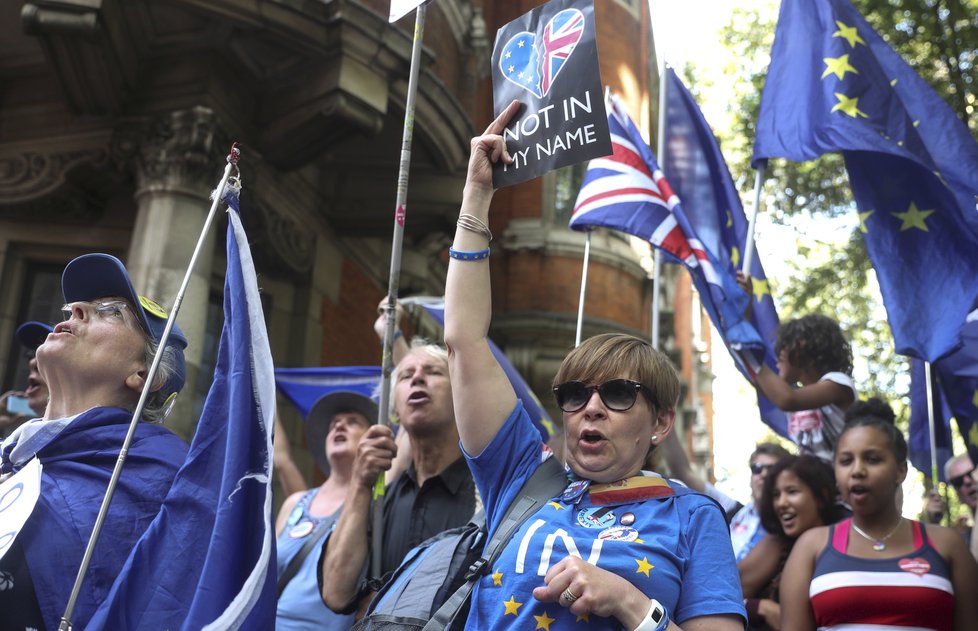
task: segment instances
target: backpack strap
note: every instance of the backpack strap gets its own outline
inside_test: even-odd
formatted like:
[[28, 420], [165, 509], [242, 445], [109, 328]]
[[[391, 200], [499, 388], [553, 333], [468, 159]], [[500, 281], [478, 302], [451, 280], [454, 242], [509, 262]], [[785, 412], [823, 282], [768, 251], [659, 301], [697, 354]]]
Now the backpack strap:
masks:
[[[422, 631], [441, 631], [448, 629], [470, 596], [479, 577], [487, 573], [503, 548], [523, 522], [546, 502], [561, 493], [567, 485], [567, 479], [563, 467], [554, 457], [550, 457], [539, 466], [524, 484], [516, 498], [507, 509], [497, 529], [486, 544], [481, 557], [470, 566], [465, 576], [465, 581], [438, 609], [424, 627]], [[480, 519], [485, 520], [484, 513]]]

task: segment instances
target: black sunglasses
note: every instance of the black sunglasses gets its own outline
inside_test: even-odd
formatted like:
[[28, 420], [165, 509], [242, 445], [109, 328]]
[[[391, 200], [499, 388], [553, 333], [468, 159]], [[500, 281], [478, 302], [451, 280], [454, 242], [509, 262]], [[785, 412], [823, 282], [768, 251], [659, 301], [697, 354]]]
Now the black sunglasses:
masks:
[[956, 489], [960, 489], [963, 485], [966, 478], [970, 477], [975, 470], [975, 467], [971, 470], [949, 479], [949, 483]]
[[762, 474], [765, 470], [769, 469], [774, 465], [770, 464], [754, 463], [750, 465], [751, 474], [758, 475]]
[[571, 413], [578, 411], [586, 406], [593, 393], [597, 391], [602, 401], [607, 408], [616, 411], [627, 411], [635, 404], [639, 391], [643, 392], [652, 406], [657, 407], [654, 395], [649, 388], [638, 382], [627, 379], [613, 379], [599, 385], [588, 385], [580, 381], [570, 381], [559, 384], [553, 388], [558, 407], [564, 412]]

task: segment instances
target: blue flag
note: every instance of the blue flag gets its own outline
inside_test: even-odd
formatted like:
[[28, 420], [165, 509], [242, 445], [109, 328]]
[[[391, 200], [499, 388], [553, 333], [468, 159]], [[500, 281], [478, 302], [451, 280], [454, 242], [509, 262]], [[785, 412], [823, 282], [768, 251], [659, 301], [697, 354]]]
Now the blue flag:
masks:
[[229, 219], [224, 307], [225, 319], [214, 377], [187, 459], [178, 473], [159, 514], [135, 546], [107, 598], [85, 629], [89, 630], [146, 629], [228, 629], [263, 630], [275, 627], [275, 540], [272, 522], [271, 460], [275, 388], [271, 356], [250, 249], [238, 215], [237, 196], [228, 193]]
[[[926, 390], [925, 362], [916, 358], [911, 358], [911, 387], [910, 391], [911, 409], [908, 437], [909, 458], [915, 468], [929, 476], [932, 468], [929, 411]], [[952, 414], [937, 378], [936, 369], [931, 365], [932, 377], [932, 390], [931, 405], [933, 410], [935, 425], [935, 442], [937, 446], [937, 471], [939, 480], [946, 482], [942, 466], [952, 455], [950, 420]]]
[[[663, 169], [685, 209], [691, 226], [706, 250], [712, 252], [719, 266], [730, 276], [734, 277], [740, 268], [747, 238], [748, 224], [740, 199], [716, 138], [694, 99], [672, 68], [667, 68], [665, 140], [666, 153], [663, 157]], [[753, 296], [750, 323], [758, 332], [763, 342], [763, 358], [757, 357], [750, 362], [759, 366], [762, 360], [776, 373], [777, 358], [772, 347], [780, 324], [765, 272], [758, 256], [754, 256], [751, 265]], [[788, 436], [786, 415], [758, 391], [758, 404], [762, 418], [770, 427], [783, 436]], [[744, 367], [728, 343], [724, 340], [742, 371]], [[752, 377], [745, 371], [745, 375], [753, 382]]]
[[381, 378], [381, 366], [346, 366], [342, 367], [282, 368], [274, 370], [277, 387], [282, 393], [299, 411], [304, 418], [308, 417], [309, 412], [313, 406], [321, 397], [336, 391], [346, 391], [359, 393], [366, 397], [372, 398]]
[[645, 239], [688, 269], [701, 298], [701, 302], [730, 349], [747, 354], [763, 354], [763, 343], [757, 331], [743, 318], [747, 308], [747, 296], [736, 283], [735, 279], [704, 244], [693, 228], [680, 201], [661, 172], [651, 150], [617, 98], [613, 97], [609, 113], [614, 155], [590, 161], [569, 225], [574, 230], [587, 230], [596, 226], [614, 229]]
[[[546, 442], [556, 435], [557, 429], [550, 416], [530, 387], [501, 350], [492, 340], [488, 340], [489, 347], [493, 355], [509, 379], [517, 397], [522, 400], [525, 409], [541, 435], [542, 439]], [[444, 311], [445, 307], [443, 298], [419, 297], [417, 298], [408, 298], [401, 300], [402, 304], [416, 304], [422, 307], [440, 326], [444, 327]]]
[[937, 374], [937, 386], [945, 399], [971, 457], [973, 462], [978, 462], [978, 312], [972, 312], [962, 331], [962, 347], [933, 364]]
[[933, 361], [956, 348], [967, 313], [974, 309], [978, 295], [978, 215], [974, 206], [978, 188], [978, 144], [944, 101], [873, 30], [847, 0], [784, 0], [761, 104], [754, 154], [755, 162], [774, 156], [802, 162], [836, 150], [843, 153], [869, 255], [878, 277], [897, 352]]

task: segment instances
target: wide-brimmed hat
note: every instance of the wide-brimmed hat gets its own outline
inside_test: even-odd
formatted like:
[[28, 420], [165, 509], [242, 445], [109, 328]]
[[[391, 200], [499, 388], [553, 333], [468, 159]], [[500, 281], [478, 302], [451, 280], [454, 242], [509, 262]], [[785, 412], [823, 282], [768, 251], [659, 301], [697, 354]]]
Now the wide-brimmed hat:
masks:
[[[104, 297], [122, 297], [134, 306], [134, 314], [149, 337], [158, 344], [166, 325], [168, 314], [160, 305], [136, 292], [125, 266], [116, 257], [102, 253], [92, 253], [75, 258], [65, 267], [62, 277], [62, 289], [65, 303], [93, 300]], [[176, 360], [174, 370], [160, 391], [165, 397], [182, 390], [186, 378], [184, 351], [187, 345], [187, 340], [181, 329], [174, 323], [166, 347], [175, 351]]]
[[330, 466], [325, 451], [325, 442], [332, 420], [338, 413], [352, 411], [362, 414], [371, 425], [376, 423], [378, 416], [378, 405], [371, 399], [361, 394], [350, 391], [337, 391], [320, 397], [312, 407], [306, 419], [305, 428], [307, 444], [317, 464], [324, 475], [328, 477], [330, 473]]
[[31, 351], [36, 351], [37, 347], [44, 343], [48, 334], [53, 332], [53, 327], [38, 321], [29, 321], [22, 324], [16, 329], [15, 336], [22, 346]]

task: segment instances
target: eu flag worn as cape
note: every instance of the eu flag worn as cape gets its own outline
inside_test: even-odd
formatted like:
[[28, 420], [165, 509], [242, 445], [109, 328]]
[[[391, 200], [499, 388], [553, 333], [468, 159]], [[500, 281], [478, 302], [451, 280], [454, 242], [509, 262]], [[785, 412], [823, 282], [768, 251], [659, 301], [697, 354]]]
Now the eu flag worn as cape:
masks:
[[107, 598], [86, 630], [149, 629], [230, 629], [263, 630], [275, 627], [275, 539], [272, 524], [272, 449], [271, 436], [275, 406], [275, 388], [271, 356], [250, 249], [238, 215], [237, 195], [228, 194], [229, 218], [224, 306], [225, 319], [214, 377], [187, 457], [158, 515], [133, 550]]
[[[670, 66], [666, 71], [666, 89], [665, 154], [663, 158], [663, 169], [682, 204], [691, 225], [703, 246], [713, 254], [719, 265], [730, 276], [735, 277], [740, 268], [747, 238], [748, 224], [740, 199], [716, 138], [694, 98]], [[763, 357], [755, 357], [751, 363], [758, 366], [762, 360], [776, 373], [777, 359], [773, 347], [779, 325], [779, 320], [765, 273], [758, 256], [753, 256], [751, 266], [753, 296], [750, 323], [758, 332], [763, 342]], [[758, 391], [758, 405], [762, 419], [779, 434], [787, 436], [786, 415]], [[743, 368], [739, 357], [735, 356], [738, 367]]]
[[689, 221], [682, 205], [660, 170], [652, 152], [617, 97], [613, 97], [609, 113], [609, 126], [612, 135], [613, 155], [590, 161], [569, 225], [573, 229], [581, 231], [596, 227], [611, 228], [645, 239], [687, 268], [699, 293], [704, 307], [730, 348], [748, 352], [763, 353], [763, 343], [757, 331], [743, 318], [747, 305], [747, 297], [734, 278], [701, 241]]
[[860, 226], [877, 276], [898, 352], [933, 361], [957, 347], [961, 325], [978, 300], [978, 214], [974, 205], [978, 186], [978, 144], [947, 104], [873, 30], [847, 0], [783, 0], [761, 105], [754, 151], [754, 163], [772, 156], [807, 162], [829, 151], [842, 151], [859, 212]]

